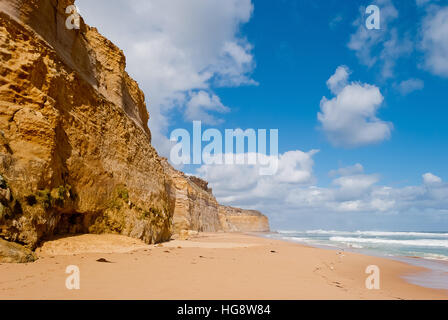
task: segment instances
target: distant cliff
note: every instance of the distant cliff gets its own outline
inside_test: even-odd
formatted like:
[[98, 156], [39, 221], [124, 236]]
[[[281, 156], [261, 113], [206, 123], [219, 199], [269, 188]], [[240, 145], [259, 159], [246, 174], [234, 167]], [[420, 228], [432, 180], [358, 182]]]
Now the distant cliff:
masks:
[[267, 217], [262, 214], [258, 211], [252, 210], [243, 210], [243, 209], [225, 206], [219, 206], [218, 212], [220, 221], [223, 231], [228, 232], [236, 232], [240, 231], [251, 232], [266, 232], [270, 231], [269, 222]]
[[182, 230], [211, 231], [266, 231], [267, 217], [249, 214], [244, 220], [245, 210], [235, 215], [220, 206], [205, 183], [175, 170], [152, 147], [144, 94], [125, 71], [126, 61], [122, 51], [81, 20], [80, 29], [69, 30], [65, 26], [67, 6], [73, 4], [73, 0], [1, 0], [0, 5], [0, 238], [22, 244], [34, 249], [43, 238], [56, 234], [79, 233], [118, 233], [141, 239], [149, 243], [169, 240], [173, 234]]
[[257, 211], [228, 207], [219, 204], [213, 195], [206, 181], [193, 176], [188, 176], [183, 173], [172, 168], [165, 159], [164, 163], [165, 169], [173, 181], [172, 196], [175, 200], [175, 206], [173, 220], [174, 233], [179, 233], [183, 230], [190, 230], [204, 232], [215, 232], [219, 231], [230, 232], [265, 232], [269, 231], [269, 225], [268, 218]]

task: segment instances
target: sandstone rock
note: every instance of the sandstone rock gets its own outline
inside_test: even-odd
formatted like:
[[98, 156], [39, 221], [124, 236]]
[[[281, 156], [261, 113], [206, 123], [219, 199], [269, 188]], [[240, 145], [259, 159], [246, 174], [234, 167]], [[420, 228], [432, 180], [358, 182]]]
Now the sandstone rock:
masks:
[[23, 244], [33, 249], [45, 238], [56, 234], [95, 233], [114, 233], [141, 239], [147, 243], [155, 243], [169, 240], [174, 232], [178, 234], [183, 230], [202, 232], [229, 231], [246, 231], [266, 229], [267, 217], [241, 211], [226, 217], [232, 210], [223, 210], [214, 197], [206, 181], [186, 175], [172, 168], [165, 159], [160, 157], [152, 146], [144, 94], [125, 71], [126, 61], [122, 51], [81, 20], [80, 29], [68, 30], [65, 25], [67, 8], [74, 0], [1, 0], [0, 6], [0, 237]]
[[10, 242], [0, 239], [0, 263], [26, 263], [33, 262], [38, 259], [35, 254], [30, 250], [18, 244]]
[[268, 218], [257, 211], [240, 209], [236, 208], [223, 206], [219, 204], [209, 188], [207, 182], [199, 178], [188, 176], [174, 169], [164, 159], [163, 163], [167, 172], [173, 181], [172, 196], [175, 200], [175, 205], [173, 221], [173, 231], [181, 238], [188, 238], [188, 231], [209, 232], [266, 232], [270, 231]]
[[198, 231], [190, 230], [181, 230], [176, 239], [181, 240], [188, 240], [199, 235]]
[[183, 230], [192, 230], [202, 232], [216, 232], [221, 230], [221, 226], [218, 214], [219, 205], [213, 194], [204, 189], [204, 184], [198, 185], [189, 177], [183, 173], [172, 168], [164, 158], [163, 163], [164, 167], [172, 182], [171, 197], [175, 199], [173, 221], [173, 232], [178, 235]]
[[59, 233], [116, 233], [139, 238], [149, 243], [167, 240], [171, 237], [173, 206], [174, 200], [170, 198], [169, 180], [161, 164], [161, 160], [152, 146], [150, 132], [147, 126], [148, 116], [143, 93], [125, 71], [125, 58], [122, 51], [82, 21], [80, 30], [65, 28], [65, 8], [74, 2], [69, 0], [51, 1], [5, 0], [0, 2], [0, 133], [0, 173], [8, 185], [14, 202], [9, 204], [1, 203], [12, 212], [7, 218], [0, 216], [0, 236], [23, 243], [32, 248], [46, 236]]
[[200, 188], [205, 191], [211, 194], [212, 194], [212, 189], [208, 187], [208, 182], [204, 180], [194, 176], [188, 176], [188, 179], [191, 181]]
[[228, 232], [269, 232], [270, 230], [268, 218], [262, 214], [258, 211], [252, 210], [246, 210], [225, 206], [219, 206], [219, 216], [223, 231]]
[[9, 203], [11, 201], [11, 197], [10, 190], [9, 188], [4, 189], [0, 188], [0, 202], [5, 202]]

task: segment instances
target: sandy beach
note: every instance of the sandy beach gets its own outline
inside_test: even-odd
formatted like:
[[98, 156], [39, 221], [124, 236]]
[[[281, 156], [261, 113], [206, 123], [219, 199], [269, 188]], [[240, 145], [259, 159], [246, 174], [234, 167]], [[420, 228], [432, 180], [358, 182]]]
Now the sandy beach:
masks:
[[[192, 239], [172, 241], [161, 245], [151, 246], [134, 239], [116, 235], [85, 235], [62, 238], [47, 242], [38, 250], [39, 260], [30, 264], [0, 264], [0, 299], [243, 299], [444, 299], [448, 298], [448, 291], [429, 289], [407, 283], [401, 276], [423, 271], [422, 269], [392, 260], [345, 252], [308, 247], [298, 244], [268, 239], [246, 234], [202, 233]], [[380, 290], [368, 290], [365, 286], [365, 268], [370, 265], [377, 265], [380, 269]], [[69, 275], [65, 273], [68, 265], [78, 266], [80, 271], [80, 290], [68, 290], [65, 285], [66, 279]], [[108, 262], [97, 262], [101, 258]]]

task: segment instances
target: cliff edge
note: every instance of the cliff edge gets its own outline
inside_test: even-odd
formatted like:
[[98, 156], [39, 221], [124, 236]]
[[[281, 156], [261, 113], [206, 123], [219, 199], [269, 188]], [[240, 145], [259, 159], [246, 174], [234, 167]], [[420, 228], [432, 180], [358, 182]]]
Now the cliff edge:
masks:
[[[73, 4], [74, 0], [2, 0], [0, 7], [0, 238], [35, 249], [41, 240], [56, 234], [91, 233], [115, 233], [141, 239], [148, 243], [166, 241], [181, 230], [214, 231], [230, 230], [245, 231], [246, 222], [232, 229], [222, 225], [222, 216], [227, 214], [200, 181], [173, 169], [152, 147], [144, 94], [125, 71], [126, 61], [122, 51], [81, 19], [80, 29], [69, 30], [65, 26], [67, 6]], [[232, 217], [226, 221], [238, 221]]]

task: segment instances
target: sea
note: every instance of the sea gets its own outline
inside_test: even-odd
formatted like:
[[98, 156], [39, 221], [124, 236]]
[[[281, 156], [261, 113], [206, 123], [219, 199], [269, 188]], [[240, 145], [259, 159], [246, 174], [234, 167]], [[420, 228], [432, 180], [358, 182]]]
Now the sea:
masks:
[[418, 273], [414, 275], [406, 275], [405, 279], [410, 282], [425, 287], [440, 289], [448, 289], [448, 232], [402, 232], [380, 231], [351, 231], [317, 230], [298, 231], [288, 230], [281, 230], [265, 235], [270, 238], [295, 242], [317, 247], [350, 251], [376, 256], [390, 258], [418, 266], [427, 268], [427, 271]]

